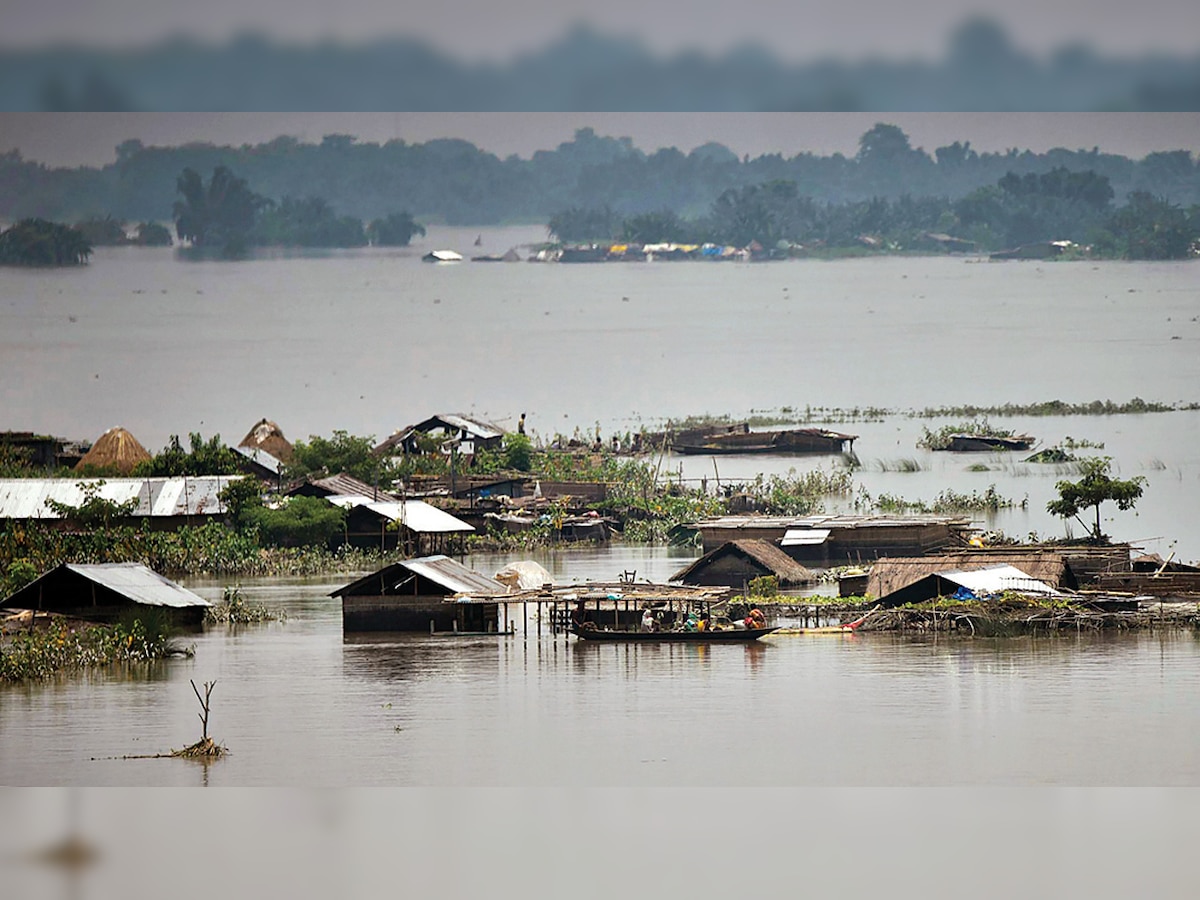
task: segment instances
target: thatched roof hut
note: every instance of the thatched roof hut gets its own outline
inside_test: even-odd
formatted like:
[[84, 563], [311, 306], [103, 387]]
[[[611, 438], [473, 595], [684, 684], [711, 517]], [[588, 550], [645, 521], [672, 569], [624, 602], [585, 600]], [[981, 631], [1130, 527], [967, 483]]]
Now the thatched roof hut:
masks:
[[758, 539], [749, 539], [728, 542], [706, 554], [671, 576], [671, 581], [692, 585], [727, 586], [742, 590], [752, 579], [765, 576], [774, 576], [781, 587], [801, 585], [813, 582], [816, 578], [811, 571], [791, 558], [772, 542]]
[[105, 432], [75, 466], [80, 470], [89, 468], [111, 470], [127, 475], [141, 462], [148, 462], [152, 459], [151, 455], [130, 432], [121, 427], [114, 427]]
[[887, 596], [928, 576], [949, 571], [965, 572], [1005, 565], [1015, 567], [1032, 578], [1056, 588], [1074, 589], [1079, 586], [1071, 569], [1061, 554], [1042, 551], [1034, 551], [1022, 554], [1009, 551], [990, 553], [986, 551], [965, 551], [920, 557], [886, 558], [878, 560], [871, 568], [868, 579], [867, 595], [877, 598]]
[[255, 424], [242, 440], [238, 446], [253, 450], [261, 450], [278, 460], [285, 463], [291, 462], [293, 455], [293, 445], [286, 439], [277, 423], [264, 418]]

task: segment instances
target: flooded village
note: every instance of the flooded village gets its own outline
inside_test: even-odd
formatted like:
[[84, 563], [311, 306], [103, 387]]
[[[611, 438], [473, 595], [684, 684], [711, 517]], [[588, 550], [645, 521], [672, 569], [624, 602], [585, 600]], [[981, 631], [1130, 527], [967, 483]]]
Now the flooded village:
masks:
[[[294, 446], [272, 420], [257, 421], [212, 474], [148, 475], [155, 459], [129, 431], [113, 427], [92, 443], [17, 432], [0, 433], [4, 453], [57, 476], [0, 479], [7, 587], [3, 600], [6, 678], [21, 678], [15, 636], [136, 620], [143, 613], [184, 628], [202, 627], [213, 606], [168, 578], [217, 577], [228, 595], [242, 577], [269, 573], [298, 552], [312, 551], [309, 574], [345, 571], [357, 577], [329, 594], [341, 608], [342, 633], [397, 632], [438, 635], [596, 639], [714, 641], [824, 632], [940, 632], [993, 636], [1071, 629], [1195, 628], [1200, 625], [1200, 567], [1108, 539], [1098, 530], [1087, 539], [1022, 541], [991, 532], [971, 513], [788, 513], [743, 483], [689, 482], [661, 471], [666, 454], [830, 459], [851, 466], [857, 434], [812, 427], [752, 429], [748, 423], [711, 422], [625, 436], [557, 438], [535, 448], [522, 415], [516, 431], [461, 413], [440, 413], [398, 430], [369, 450], [377, 471], [405, 471], [404, 477], [373, 483], [327, 467], [298, 476]], [[555, 578], [527, 554], [537, 548], [603, 547], [657, 541], [700, 554], [659, 582], [625, 569], [602, 579]], [[960, 454], [1028, 451], [1035, 439], [982, 427], [975, 433], [949, 429], [930, 447]], [[161, 539], [206, 532], [247, 545], [237, 554], [169, 553]], [[462, 561], [482, 549], [510, 560], [496, 571], [475, 571]], [[1140, 496], [1140, 482], [1110, 482], [1133, 493], [1090, 496], [1085, 506]], [[827, 483], [790, 498], [812, 507], [840, 489]], [[190, 455], [178, 443], [161, 453], [198, 461], [205, 446], [194, 434]], [[270, 526], [269, 513], [294, 520]]]

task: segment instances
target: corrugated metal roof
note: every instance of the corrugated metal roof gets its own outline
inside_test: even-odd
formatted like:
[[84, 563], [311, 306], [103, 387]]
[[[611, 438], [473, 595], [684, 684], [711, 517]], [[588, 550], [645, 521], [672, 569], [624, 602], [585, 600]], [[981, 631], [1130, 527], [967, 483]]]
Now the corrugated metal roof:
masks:
[[144, 566], [136, 563], [112, 563], [108, 564], [66, 564], [67, 569], [108, 588], [140, 604], [180, 608], [211, 605], [206, 600]]
[[446, 533], [475, 531], [474, 527], [446, 512], [421, 500], [391, 501], [382, 501], [376, 502], [362, 496], [332, 496], [327, 498], [331, 503], [344, 508], [365, 507], [395, 522], [400, 522], [411, 531], [419, 533]]
[[796, 529], [850, 529], [864, 527], [908, 527], [933, 524], [964, 525], [970, 522], [969, 517], [925, 514], [902, 516], [878, 515], [813, 515], [800, 517], [788, 516], [746, 515], [718, 516], [702, 520], [691, 527], [702, 529], [777, 529], [781, 528]]
[[967, 588], [978, 594], [999, 592], [1010, 590], [1028, 593], [1039, 593], [1052, 594], [1056, 593], [1055, 589], [1011, 565], [1002, 565], [989, 568], [964, 571], [939, 572], [937, 576]]
[[233, 448], [239, 454], [278, 476], [283, 468], [283, 462], [262, 449], [243, 446], [238, 446]]
[[156, 517], [224, 514], [226, 510], [218, 495], [230, 483], [246, 477], [241, 475], [166, 478], [56, 479], [0, 479], [0, 519], [56, 519], [60, 516], [45, 504], [48, 499], [74, 507], [82, 504], [86, 498], [80, 485], [101, 484], [97, 496], [117, 503], [124, 503], [134, 499], [139, 501], [132, 517]]
[[[344, 472], [317, 479], [308, 479], [306, 483], [310, 485], [330, 491], [333, 495], [362, 496], [387, 500], [398, 499], [394, 495], [362, 481]], [[301, 485], [288, 493], [294, 493], [304, 486]]]
[[456, 593], [482, 593], [490, 595], [503, 594], [508, 590], [504, 584], [479, 573], [443, 554], [403, 561], [400, 564], [412, 572], [428, 579]]
[[781, 541], [781, 546], [818, 545], [825, 542], [831, 533], [830, 529], [788, 529]]

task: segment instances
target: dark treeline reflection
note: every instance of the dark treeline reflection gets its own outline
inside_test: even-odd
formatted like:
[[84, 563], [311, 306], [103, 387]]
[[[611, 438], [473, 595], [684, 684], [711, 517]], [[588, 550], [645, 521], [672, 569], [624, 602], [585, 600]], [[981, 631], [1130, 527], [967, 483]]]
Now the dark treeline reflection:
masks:
[[1080, 42], [1065, 42], [1046, 59], [1019, 48], [1001, 26], [985, 18], [971, 18], [953, 30], [942, 58], [934, 61], [874, 60], [851, 62], [836, 52], [805, 63], [785, 63], [758, 43], [717, 55], [689, 51], [659, 55], [635, 38], [617, 37], [580, 24], [557, 40], [506, 63], [467, 62], [412, 37], [389, 37], [358, 45], [323, 41], [290, 45], [259, 34], [247, 34], [219, 45], [182, 37], [127, 50], [64, 46], [0, 51], [0, 108], [11, 111], [253, 111], [506, 111], [615, 110], [636, 111], [1075, 110], [1179, 111], [1200, 109], [1200, 55], [1105, 55]]

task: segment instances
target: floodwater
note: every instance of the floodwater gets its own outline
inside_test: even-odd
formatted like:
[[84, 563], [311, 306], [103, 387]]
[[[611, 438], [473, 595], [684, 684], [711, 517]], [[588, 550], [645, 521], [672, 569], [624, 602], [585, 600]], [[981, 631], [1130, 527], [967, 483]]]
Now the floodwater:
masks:
[[[874, 407], [910, 410], [957, 405], [1141, 399], [1170, 403], [1200, 402], [1200, 262], [993, 263], [974, 258], [891, 258], [751, 264], [426, 264], [419, 257], [433, 247], [494, 254], [545, 237], [541, 228], [437, 229], [413, 248], [285, 255], [229, 263], [183, 261], [169, 248], [102, 248], [88, 267], [50, 272], [0, 269], [0, 427], [93, 440], [114, 424], [125, 426], [151, 451], [192, 430], [236, 442], [263, 416], [274, 420], [293, 441], [339, 429], [380, 438], [433, 412], [470, 412], [512, 428], [524, 411], [533, 437], [626, 433], [691, 414], [746, 416], [757, 410]], [[1200, 411], [1153, 415], [1036, 419], [993, 417], [993, 424], [1031, 432], [1043, 447], [1071, 438], [1100, 446], [1079, 451], [1112, 456], [1120, 477], [1146, 476], [1146, 494], [1130, 514], [1106, 509], [1105, 531], [1168, 557], [1200, 559], [1200, 533], [1192, 513], [1200, 504]], [[897, 417], [831, 426], [861, 435], [854, 447], [864, 465], [855, 482], [871, 492], [931, 503], [943, 489], [983, 493], [992, 483], [1002, 496], [1027, 505], [984, 524], [1018, 535], [1062, 535], [1064, 524], [1044, 513], [1062, 469], [1021, 464], [1019, 454], [930, 454], [915, 448], [923, 426], [937, 429], [947, 421]], [[831, 465], [829, 457], [664, 460], [663, 468], [715, 482]]]
[[[1114, 636], [1069, 633], [1053, 638], [993, 640], [901, 638], [889, 635], [769, 637], [748, 646], [605, 645], [552, 636], [532, 619], [513, 636], [451, 638], [416, 635], [342, 635], [338, 602], [327, 596], [334, 582], [264, 580], [243, 585], [245, 596], [288, 611], [286, 623], [214, 629], [185, 641], [195, 645], [195, 658], [164, 661], [148, 676], [101, 672], [0, 689], [0, 782], [10, 785], [573, 786], [1148, 785], [1200, 785], [1200, 722], [1192, 705], [1200, 684], [1200, 641], [1179, 634]], [[210, 765], [180, 759], [121, 759], [179, 748], [199, 738], [198, 705], [187, 680], [215, 681], [209, 732], [232, 752]], [[215, 600], [221, 587], [197, 583], [199, 592]]]
[[[101, 250], [86, 269], [56, 272], [0, 271], [0, 427], [91, 439], [120, 423], [152, 449], [192, 430], [236, 440], [265, 415], [294, 440], [339, 429], [380, 436], [435, 411], [472, 412], [510, 426], [524, 410], [535, 437], [654, 428], [669, 417], [822, 406], [912, 408], [960, 404], [1200, 399], [1200, 282], [1196, 263], [996, 263], [960, 258], [912, 258], [759, 264], [542, 265], [422, 264], [419, 255], [438, 246], [470, 252], [476, 231], [434, 229], [419, 247], [218, 263], [183, 262], [171, 250]], [[183, 639], [196, 653], [135, 672], [96, 672], [0, 689], [0, 783], [7, 785], [511, 785], [515, 786], [888, 785], [1200, 785], [1200, 721], [1191, 705], [1200, 685], [1200, 645], [1191, 636], [1144, 634], [998, 640], [775, 636], [752, 646], [591, 646], [522, 630], [510, 638], [343, 637], [338, 604], [327, 593], [347, 578], [244, 582], [245, 596], [287, 610], [287, 622], [209, 631]], [[1105, 530], [1166, 556], [1200, 558], [1198, 411], [1155, 415], [992, 420], [1036, 435], [1045, 447], [1069, 437], [1102, 445], [1122, 477], [1146, 476], [1146, 494], [1131, 513], [1105, 509]], [[932, 501], [941, 490], [996, 492], [1025, 504], [980, 523], [1016, 534], [1061, 535], [1064, 525], [1043, 510], [1064, 470], [1022, 463], [1017, 454], [933, 454], [914, 447], [925, 421], [900, 415], [832, 426], [858, 434], [856, 485], [870, 493]], [[535, 553], [558, 580], [667, 577], [696, 555], [693, 549], [615, 548]], [[662, 469], [711, 486], [841, 463], [836, 457], [670, 457]], [[175, 759], [120, 759], [182, 747], [200, 736], [190, 681], [216, 681], [209, 732], [233, 752], [211, 766]], [[538, 228], [484, 231], [483, 253], [543, 237]], [[468, 561], [489, 573], [509, 558], [490, 554]], [[219, 599], [223, 584], [198, 580], [196, 591]]]

